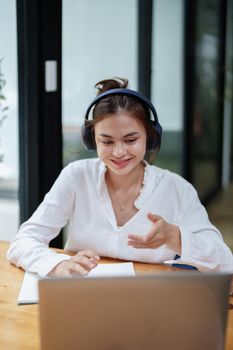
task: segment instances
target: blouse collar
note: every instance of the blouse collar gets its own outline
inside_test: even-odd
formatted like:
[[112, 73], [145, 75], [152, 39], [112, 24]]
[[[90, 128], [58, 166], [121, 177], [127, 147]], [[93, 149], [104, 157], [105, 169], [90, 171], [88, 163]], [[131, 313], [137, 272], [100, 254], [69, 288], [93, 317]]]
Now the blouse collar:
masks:
[[[144, 204], [149, 198], [151, 194], [160, 181], [162, 176], [162, 174], [159, 168], [155, 166], [149, 165], [144, 159], [144, 163], [145, 165], [144, 170], [143, 185], [138, 196], [135, 201], [134, 205], [138, 210], [141, 209]], [[103, 162], [99, 160], [98, 176], [97, 183], [97, 192], [99, 197], [103, 199], [106, 195], [107, 188], [105, 180], [105, 174], [107, 170], [107, 169]]]

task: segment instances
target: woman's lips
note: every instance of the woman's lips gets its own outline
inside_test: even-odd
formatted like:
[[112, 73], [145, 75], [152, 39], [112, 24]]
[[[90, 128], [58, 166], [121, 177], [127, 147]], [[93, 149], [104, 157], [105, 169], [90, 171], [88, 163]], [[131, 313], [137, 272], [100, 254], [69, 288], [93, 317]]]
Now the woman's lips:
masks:
[[127, 159], [125, 160], [112, 160], [112, 161], [114, 164], [115, 165], [119, 168], [123, 168], [128, 165], [128, 164], [130, 160], [131, 159]]

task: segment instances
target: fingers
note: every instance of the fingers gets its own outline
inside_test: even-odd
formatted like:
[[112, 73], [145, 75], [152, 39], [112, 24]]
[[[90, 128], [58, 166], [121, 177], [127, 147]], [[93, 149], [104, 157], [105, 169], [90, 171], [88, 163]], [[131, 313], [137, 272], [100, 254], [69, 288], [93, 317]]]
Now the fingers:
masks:
[[149, 232], [145, 236], [134, 234], [128, 234], [128, 245], [137, 248], [158, 248], [165, 244], [171, 249], [179, 253], [181, 252], [181, 235], [180, 230], [178, 226], [167, 222], [160, 216], [149, 213], [147, 216], [149, 220], [153, 223]]
[[163, 238], [160, 233], [157, 234], [153, 231], [152, 231], [147, 234], [148, 235], [142, 236], [132, 234], [128, 235], [128, 245], [133, 247], [136, 248], [157, 248], [161, 246], [164, 242], [163, 243]]
[[128, 242], [132, 242], [130, 241], [137, 243], [145, 243], [147, 242], [147, 238], [146, 236], [142, 236], [135, 234], [129, 234], [128, 237]]
[[156, 228], [153, 226], [146, 235], [142, 236], [142, 235], [133, 234], [129, 234], [128, 237], [129, 241], [131, 241], [140, 244], [144, 244], [146, 245], [151, 243], [159, 233], [157, 232], [158, 230], [158, 228]]
[[76, 256], [84, 256], [88, 258], [89, 258], [89, 259], [92, 263], [97, 264], [100, 259], [100, 258], [94, 251], [90, 250], [83, 250], [76, 254]]
[[48, 275], [50, 277], [65, 277], [80, 276], [84, 276], [88, 274], [89, 271], [90, 270], [85, 268], [81, 265], [72, 261], [73, 260], [64, 260], [59, 263], [52, 269]]
[[69, 263], [67, 274], [68, 277], [81, 276], [86, 276], [91, 269], [92, 268], [89, 268], [85, 267], [78, 263], [71, 261]]
[[82, 255], [86, 256], [90, 258], [96, 258], [98, 261], [100, 258], [94, 251], [90, 250], [86, 249], [88, 250], [84, 250], [77, 253], [78, 255]]
[[87, 250], [85, 250], [78, 253], [70, 258], [71, 261], [82, 266], [82, 268], [86, 270], [87, 271], [89, 271], [96, 266], [100, 258], [98, 255], [96, 255], [93, 251]]
[[147, 217], [152, 223], [154, 223], [162, 219], [161, 216], [150, 213], [149, 214], [148, 212]]
[[163, 220], [160, 216], [152, 214], [153, 213], [148, 213], [147, 217], [153, 224], [151, 228], [147, 234], [143, 236], [141, 235], [133, 234], [129, 234], [128, 237], [128, 245], [133, 247], [136, 248], [157, 248], [164, 244], [164, 237], [162, 227]]
[[88, 271], [96, 266], [96, 263], [94, 263], [88, 258], [84, 256], [80, 255], [76, 255], [69, 260], [72, 261], [72, 263], [78, 264], [82, 266], [84, 269]]
[[143, 249], [152, 249], [159, 248], [162, 244], [158, 242], [154, 242], [142, 244], [133, 242], [134, 243], [128, 243], [128, 245], [134, 247], [132, 248]]
[[54, 277], [64, 277], [83, 276], [87, 275], [94, 267], [96, 267], [98, 262], [100, 258], [97, 254], [90, 250], [85, 250], [78, 253], [73, 256], [68, 260], [61, 261], [60, 263], [55, 266], [49, 274], [49, 276]]

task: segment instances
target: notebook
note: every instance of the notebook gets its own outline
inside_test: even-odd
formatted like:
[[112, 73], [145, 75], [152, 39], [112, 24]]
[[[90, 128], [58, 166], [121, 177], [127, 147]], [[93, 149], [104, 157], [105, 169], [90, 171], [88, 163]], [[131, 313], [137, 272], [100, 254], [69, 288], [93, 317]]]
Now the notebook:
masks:
[[[134, 268], [132, 262], [120, 262], [122, 263], [99, 264], [93, 269], [89, 273], [85, 278], [104, 277], [129, 276], [134, 276], [135, 274]], [[18, 297], [17, 302], [19, 304], [33, 304], [39, 302], [38, 289], [38, 282], [40, 278], [36, 273], [25, 272], [23, 280]]]
[[226, 274], [176, 271], [169, 273], [162, 272], [152, 275], [143, 275], [135, 277], [125, 277], [89, 279], [65, 279], [39, 280], [41, 349], [46, 350], [54, 349], [59, 350], [149, 350], [153, 349], [164, 350], [219, 350], [224, 349], [224, 344], [227, 316], [227, 311], [231, 274]]

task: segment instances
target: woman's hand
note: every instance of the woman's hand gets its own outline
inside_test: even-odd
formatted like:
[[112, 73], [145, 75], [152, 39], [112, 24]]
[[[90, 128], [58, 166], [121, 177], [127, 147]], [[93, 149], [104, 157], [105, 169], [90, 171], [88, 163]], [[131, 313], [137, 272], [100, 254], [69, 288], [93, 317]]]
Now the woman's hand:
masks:
[[167, 223], [162, 217], [149, 213], [147, 216], [149, 220], [153, 223], [152, 227], [148, 233], [144, 236], [133, 234], [128, 234], [128, 245], [129, 245], [135, 248], [157, 248], [165, 244], [172, 250], [181, 255], [181, 237], [179, 228], [175, 225]]
[[93, 268], [97, 266], [98, 261], [100, 257], [90, 250], [85, 250], [79, 252], [68, 260], [66, 260], [62, 261], [53, 268], [48, 275], [50, 277], [65, 277], [84, 276], [88, 274]]

